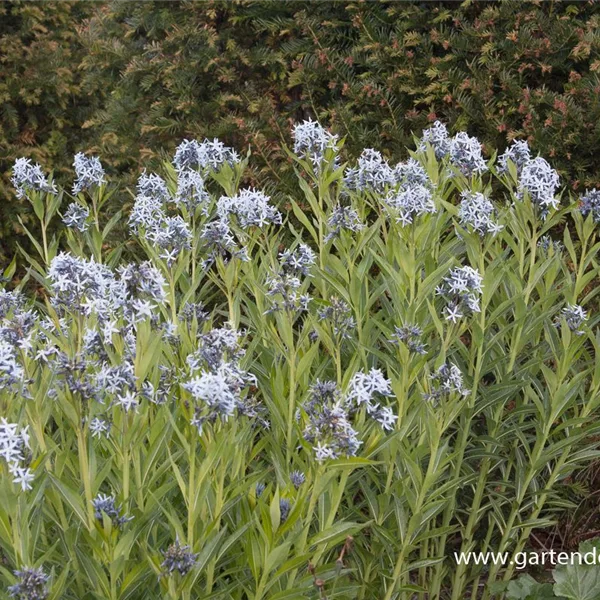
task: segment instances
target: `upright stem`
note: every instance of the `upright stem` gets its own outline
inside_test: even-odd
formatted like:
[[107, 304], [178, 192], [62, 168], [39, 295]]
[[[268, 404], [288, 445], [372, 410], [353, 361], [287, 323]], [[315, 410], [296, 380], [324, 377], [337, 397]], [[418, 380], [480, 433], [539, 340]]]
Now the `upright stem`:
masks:
[[125, 501], [129, 498], [130, 486], [130, 467], [129, 450], [126, 438], [127, 438], [128, 425], [127, 420], [128, 418], [126, 413], [124, 417], [123, 445], [122, 449], [123, 461], [123, 497]]
[[176, 296], [175, 283], [173, 273], [171, 269], [169, 269], [169, 280], [170, 296], [170, 300], [171, 316], [173, 325], [177, 325], [177, 317]]
[[90, 529], [93, 527], [94, 521], [94, 510], [92, 502], [93, 500], [88, 461], [86, 437], [82, 426], [80, 425], [77, 430], [77, 435], [79, 462], [81, 475], [83, 482], [87, 513], [88, 517], [88, 525]]
[[41, 225], [44, 257], [44, 261], [47, 266], [49, 263], [49, 256], [47, 240], [47, 236], [46, 225], [42, 219]]
[[196, 268], [196, 233], [195, 214], [192, 214], [191, 223], [192, 221], [192, 245], [190, 254], [191, 262], [191, 272], [192, 288], [195, 284]]
[[293, 426], [295, 410], [295, 398], [296, 384], [295, 380], [296, 374], [296, 350], [293, 338], [293, 328], [291, 332], [292, 338], [290, 351], [289, 368], [290, 373], [289, 382], [288, 413], [287, 442], [286, 446], [287, 448], [286, 461], [288, 465], [290, 464], [293, 445]]
[[188, 499], [188, 521], [187, 525], [188, 535], [187, 544], [193, 548], [194, 541], [195, 503], [196, 493], [195, 472], [197, 435], [195, 431], [193, 431], [190, 445], [189, 466]]

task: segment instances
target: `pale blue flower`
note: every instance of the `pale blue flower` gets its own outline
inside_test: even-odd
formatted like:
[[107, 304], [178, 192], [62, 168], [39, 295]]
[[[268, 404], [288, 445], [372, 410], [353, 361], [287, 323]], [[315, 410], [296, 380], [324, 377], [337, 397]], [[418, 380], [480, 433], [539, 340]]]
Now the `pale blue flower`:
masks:
[[75, 155], [73, 164], [76, 174], [76, 180], [73, 185], [72, 192], [75, 195], [94, 186], [100, 186], [106, 183], [105, 178], [105, 173], [99, 158], [95, 157], [86, 157], [82, 152]]

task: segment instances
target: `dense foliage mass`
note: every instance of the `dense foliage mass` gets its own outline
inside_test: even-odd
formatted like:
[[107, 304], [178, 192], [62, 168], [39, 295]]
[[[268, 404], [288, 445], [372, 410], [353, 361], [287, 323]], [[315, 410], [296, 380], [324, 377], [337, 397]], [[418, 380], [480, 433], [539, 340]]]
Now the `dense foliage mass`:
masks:
[[[273, 190], [294, 187], [293, 171], [281, 147], [291, 123], [310, 117], [329, 123], [334, 131], [346, 138], [347, 157], [356, 158], [364, 147], [375, 146], [395, 161], [403, 159], [413, 136], [440, 117], [456, 131], [467, 127], [482, 140], [488, 152], [502, 150], [515, 138], [528, 139], [533, 150], [552, 158], [562, 178], [583, 190], [598, 184], [600, 145], [600, 41], [597, 9], [593, 2], [354, 2], [171, 2], [51, 3], [7, 2], [0, 5], [0, 98], [0, 171], [4, 174], [2, 195], [11, 197], [8, 180], [11, 163], [22, 154], [40, 160], [60, 178], [68, 177], [73, 153], [83, 150], [99, 152], [110, 171], [139, 173], [140, 163], [154, 169], [159, 161], [159, 148], [171, 153], [183, 137], [218, 137], [236, 147], [252, 147], [254, 157], [247, 178]], [[23, 205], [1, 203], [3, 217]], [[2, 219], [4, 229], [14, 228], [15, 220]], [[5, 234], [3, 244], [15, 246]]]
[[[48, 178], [40, 166], [22, 157], [11, 168], [16, 195], [30, 204], [39, 222], [40, 240], [32, 234], [28, 276], [38, 284], [38, 296], [28, 297], [22, 289], [0, 291], [0, 573], [10, 596], [25, 599], [230, 598], [234, 599], [334, 598], [355, 599], [461, 598], [480, 589], [487, 600], [498, 582], [513, 577], [515, 566], [457, 564], [453, 553], [472, 550], [518, 552], [528, 547], [531, 532], [551, 525], [557, 512], [571, 506], [561, 490], [566, 480], [598, 456], [600, 369], [596, 286], [600, 192], [592, 189], [578, 199], [562, 192], [557, 171], [520, 140], [495, 160], [485, 160], [479, 140], [462, 131], [453, 136], [439, 121], [426, 131], [408, 160], [395, 164], [369, 148], [349, 167], [340, 161], [343, 140], [313, 121], [304, 121], [292, 131], [296, 192], [288, 197], [290, 211], [282, 214], [266, 191], [242, 185], [250, 160], [217, 140], [184, 140], [157, 173], [142, 172], [130, 212], [107, 213], [116, 186], [96, 156], [76, 154], [74, 181], [65, 189]], [[116, 246], [104, 243], [117, 223], [125, 220], [131, 235]], [[549, 236], [570, 216], [559, 241]], [[58, 220], [67, 227], [50, 233]]]

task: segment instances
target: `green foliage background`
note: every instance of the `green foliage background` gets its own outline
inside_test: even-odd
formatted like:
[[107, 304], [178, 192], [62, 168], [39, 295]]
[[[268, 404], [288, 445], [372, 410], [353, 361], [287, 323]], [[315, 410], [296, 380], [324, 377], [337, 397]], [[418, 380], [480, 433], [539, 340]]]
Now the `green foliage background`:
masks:
[[252, 149], [254, 169], [248, 178], [265, 182], [265, 176], [280, 188], [294, 186], [290, 165], [281, 148], [292, 121], [315, 117], [347, 139], [346, 150], [351, 156], [370, 146], [384, 151], [390, 158], [401, 159], [414, 134], [437, 118], [479, 137], [487, 147], [502, 150], [512, 138], [528, 138], [534, 150], [548, 157], [564, 178], [579, 190], [598, 184], [600, 160], [600, 15], [594, 2], [512, 2], [498, 2], [204, 2], [67, 2], [51, 3], [7, 2], [0, 4], [0, 212], [3, 255], [11, 255], [20, 232], [15, 213], [27, 211], [13, 196], [8, 177], [13, 160], [28, 155], [55, 171], [57, 180], [69, 183], [73, 152], [94, 151], [115, 175], [135, 174], [159, 164], [160, 152], [171, 152], [183, 137], [219, 137], [232, 146]]

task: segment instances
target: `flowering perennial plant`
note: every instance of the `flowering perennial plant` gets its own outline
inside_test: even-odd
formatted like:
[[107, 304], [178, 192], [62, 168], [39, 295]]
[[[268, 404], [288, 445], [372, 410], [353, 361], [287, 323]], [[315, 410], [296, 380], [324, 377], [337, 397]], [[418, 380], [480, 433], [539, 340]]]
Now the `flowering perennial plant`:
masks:
[[[0, 288], [0, 578], [7, 595], [20, 599], [189, 600], [202, 597], [261, 600], [310, 596], [397, 600], [425, 594], [432, 600], [461, 600], [475, 589], [491, 600], [497, 580], [511, 578], [513, 566], [490, 565], [483, 578], [480, 566], [450, 563], [451, 550], [470, 551], [481, 539], [501, 553], [526, 549], [534, 526], [542, 529], [570, 505], [569, 481], [596, 456], [600, 410], [600, 354], [597, 311], [598, 201], [596, 189], [576, 198], [559, 189], [558, 175], [542, 157], [533, 157], [526, 143], [517, 141], [492, 166], [477, 139], [434, 122], [405, 162], [393, 165], [371, 148], [345, 168], [344, 143], [317, 122], [307, 120], [294, 128], [291, 156], [299, 177], [297, 189], [284, 198], [267, 180], [260, 192], [236, 152], [218, 141], [185, 140], [159, 173], [141, 172], [131, 205], [115, 216], [103, 214], [104, 199], [119, 188], [95, 157], [76, 156], [74, 186], [63, 190], [27, 159], [18, 160], [13, 173], [16, 195], [30, 202], [40, 223], [41, 243], [29, 231], [32, 247], [3, 269]], [[129, 226], [126, 240], [110, 231], [120, 219]]]

